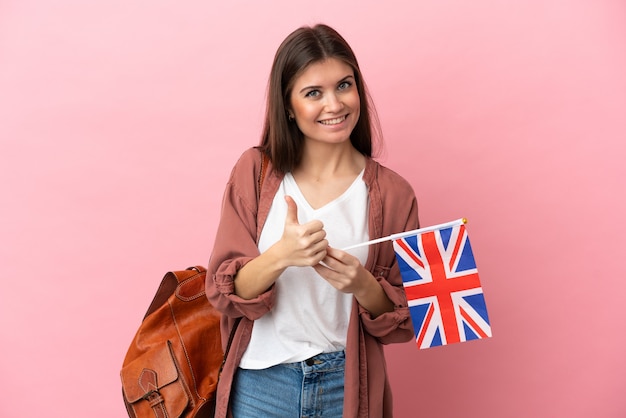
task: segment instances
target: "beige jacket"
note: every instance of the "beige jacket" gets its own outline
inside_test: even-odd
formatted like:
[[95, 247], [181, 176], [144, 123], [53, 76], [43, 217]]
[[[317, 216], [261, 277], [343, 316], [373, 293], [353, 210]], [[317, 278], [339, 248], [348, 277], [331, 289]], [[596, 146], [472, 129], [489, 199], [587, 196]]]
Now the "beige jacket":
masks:
[[[206, 285], [208, 299], [223, 315], [221, 324], [223, 341], [225, 345], [236, 317], [242, 317], [237, 329], [219, 382], [215, 418], [227, 417], [230, 390], [234, 374], [249, 342], [254, 321], [272, 309], [276, 300], [273, 286], [253, 300], [243, 300], [234, 293], [233, 280], [238, 270], [249, 261], [259, 255], [257, 240], [283, 176], [273, 171], [270, 163], [259, 195], [259, 179], [261, 168], [261, 154], [256, 148], [252, 148], [243, 153], [233, 169], [224, 194], [221, 217], [212, 254], [209, 262]], [[365, 267], [375, 276], [395, 306], [394, 311], [380, 315], [374, 319], [355, 300], [348, 330], [346, 353], [344, 404], [344, 417], [383, 418], [393, 417], [391, 392], [386, 372], [383, 344], [410, 341], [414, 335], [400, 275], [391, 241], [370, 246]], [[369, 192], [369, 229], [371, 239], [418, 228], [417, 202], [412, 188], [401, 176], [368, 158], [363, 177]]]

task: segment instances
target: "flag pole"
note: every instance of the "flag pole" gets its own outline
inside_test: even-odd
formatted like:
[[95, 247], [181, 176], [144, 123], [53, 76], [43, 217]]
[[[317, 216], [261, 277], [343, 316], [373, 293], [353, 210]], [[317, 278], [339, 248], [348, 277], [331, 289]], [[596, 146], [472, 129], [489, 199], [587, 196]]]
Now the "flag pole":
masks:
[[395, 240], [409, 236], [428, 232], [440, 229], [448, 228], [467, 223], [467, 218], [461, 218], [456, 220], [449, 222], [431, 226], [409, 231], [395, 234], [361, 243], [346, 247], [341, 250], [345, 251], [364, 246], [368, 246], [382, 242]]

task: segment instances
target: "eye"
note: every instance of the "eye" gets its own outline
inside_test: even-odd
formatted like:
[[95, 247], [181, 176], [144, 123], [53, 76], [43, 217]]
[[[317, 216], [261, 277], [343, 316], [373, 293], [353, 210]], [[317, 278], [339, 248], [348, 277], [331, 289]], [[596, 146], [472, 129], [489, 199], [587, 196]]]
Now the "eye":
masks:
[[318, 90], [311, 90], [305, 94], [305, 97], [309, 97], [313, 98], [320, 97], [318, 96], [322, 93]]
[[338, 89], [340, 90], [344, 90], [350, 88], [348, 87], [352, 86], [352, 82], [348, 81], [343, 81], [338, 85]]

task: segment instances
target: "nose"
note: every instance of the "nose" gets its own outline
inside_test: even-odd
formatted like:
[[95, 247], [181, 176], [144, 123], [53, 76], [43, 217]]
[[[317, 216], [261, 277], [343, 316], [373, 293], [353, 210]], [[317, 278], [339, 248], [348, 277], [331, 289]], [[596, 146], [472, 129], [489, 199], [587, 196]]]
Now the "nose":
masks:
[[338, 95], [334, 93], [333, 93], [325, 95], [326, 101], [325, 106], [327, 111], [331, 113], [335, 113], [339, 111], [343, 108], [343, 103]]

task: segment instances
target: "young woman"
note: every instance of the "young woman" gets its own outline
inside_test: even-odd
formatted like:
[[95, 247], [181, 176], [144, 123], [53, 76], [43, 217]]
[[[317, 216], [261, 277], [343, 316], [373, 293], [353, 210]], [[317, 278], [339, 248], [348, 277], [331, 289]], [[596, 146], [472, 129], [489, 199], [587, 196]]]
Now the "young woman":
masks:
[[270, 76], [265, 124], [261, 144], [244, 152], [233, 169], [225, 191], [221, 218], [207, 274], [207, 297], [223, 313], [222, 332], [224, 344], [236, 324], [236, 330], [219, 383], [216, 417], [225, 417], [230, 412], [235, 418], [260, 417], [392, 417], [392, 403], [382, 344], [408, 341], [413, 338], [413, 328], [392, 246], [389, 242], [347, 251], [340, 248], [372, 239], [418, 228], [417, 202], [412, 188], [402, 177], [372, 160], [373, 109], [369, 106], [367, 91], [355, 55], [345, 40], [333, 29], [325, 25], [298, 28], [285, 39], [276, 53]]

